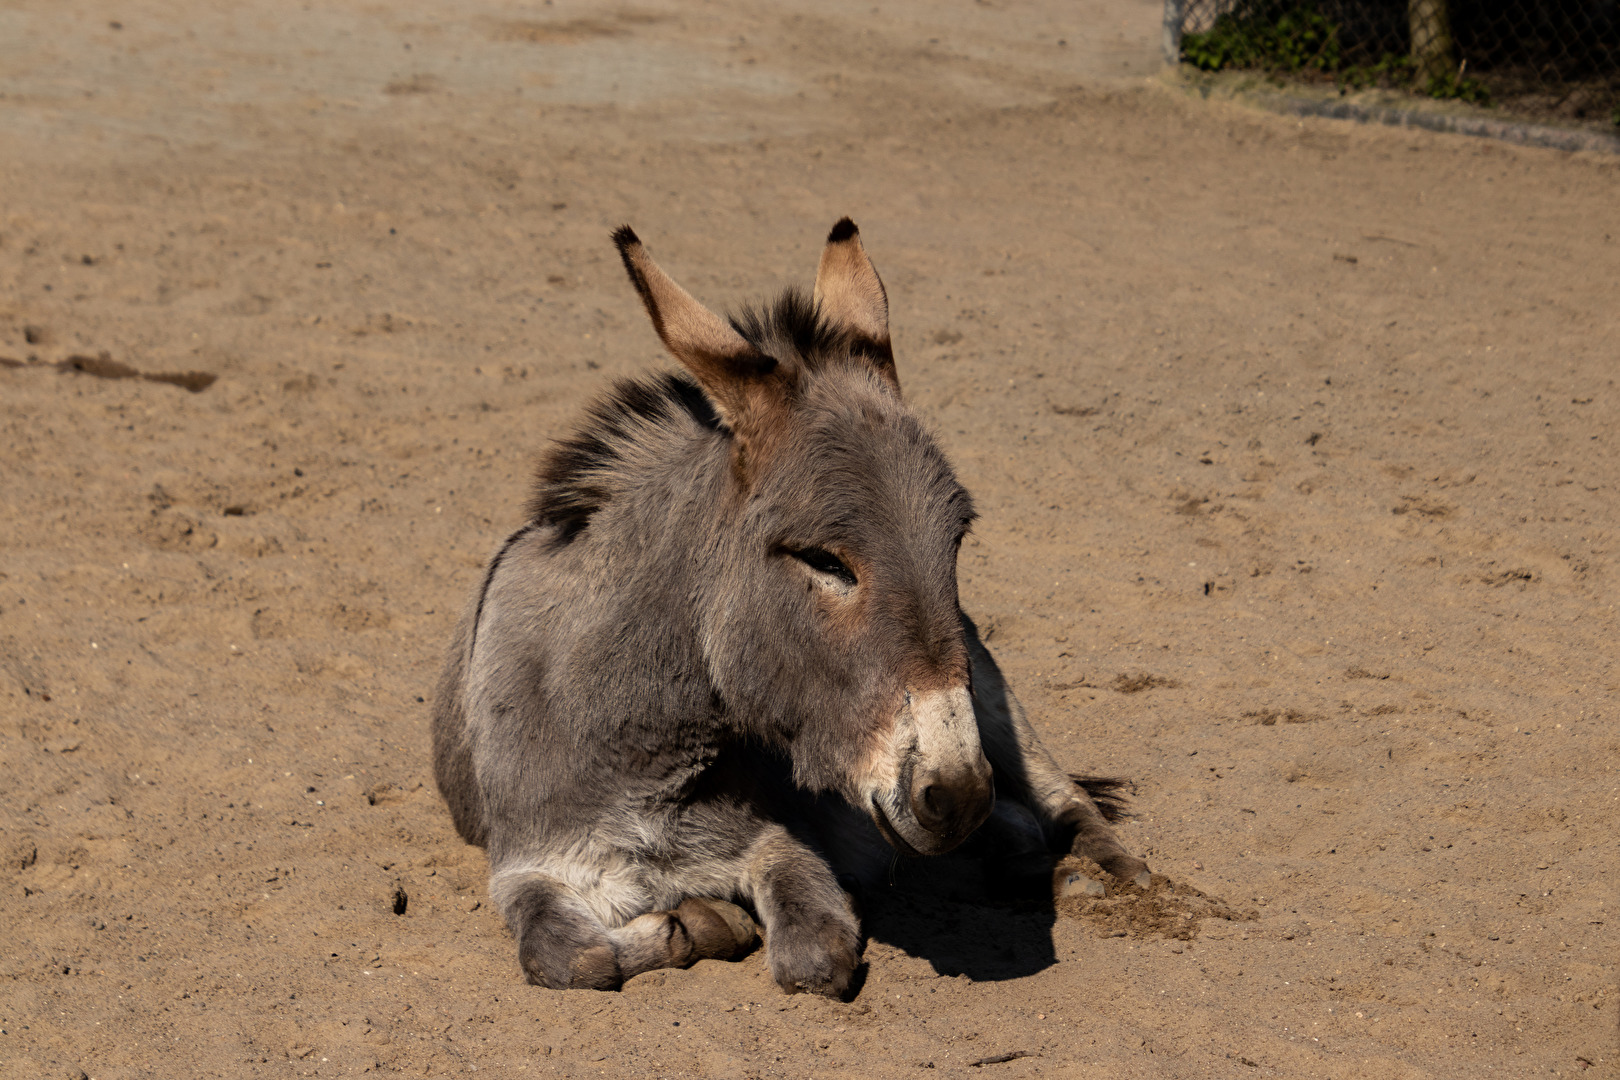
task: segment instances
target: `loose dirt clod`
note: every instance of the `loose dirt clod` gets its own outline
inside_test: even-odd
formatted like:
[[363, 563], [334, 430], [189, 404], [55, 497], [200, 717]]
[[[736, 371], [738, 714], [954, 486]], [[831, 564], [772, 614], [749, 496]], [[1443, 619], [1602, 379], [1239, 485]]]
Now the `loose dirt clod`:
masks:
[[[1210, 896], [1184, 882], [1178, 882], [1155, 872], [1147, 889], [1112, 877], [1092, 860], [1070, 856], [1060, 861], [1055, 872], [1055, 906], [1061, 914], [1082, 920], [1108, 932], [1105, 936], [1125, 935], [1135, 938], [1166, 938], [1188, 941], [1196, 937], [1204, 920], [1211, 918], [1233, 921], [1248, 921], [1259, 917], [1255, 911], [1240, 912], [1220, 898]], [[1071, 878], [1102, 885], [1102, 896], [1085, 888], [1064, 890]]]
[[1155, 688], [1176, 688], [1181, 685], [1177, 680], [1144, 672], [1133, 674], [1119, 674], [1109, 687], [1122, 694], [1132, 694]]
[[1269, 709], [1247, 710], [1241, 714], [1243, 719], [1262, 726], [1275, 726], [1279, 721], [1291, 724], [1302, 724], [1322, 720], [1318, 714], [1304, 712], [1293, 708], [1279, 709]]

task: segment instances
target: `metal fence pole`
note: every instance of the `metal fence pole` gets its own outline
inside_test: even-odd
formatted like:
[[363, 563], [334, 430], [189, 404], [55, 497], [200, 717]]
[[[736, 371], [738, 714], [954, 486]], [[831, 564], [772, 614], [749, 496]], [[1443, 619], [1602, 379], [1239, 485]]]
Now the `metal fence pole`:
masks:
[[1180, 61], [1180, 50], [1185, 12], [1185, 0], [1165, 0], [1163, 17], [1162, 46], [1163, 56], [1166, 63], [1172, 66], [1178, 65]]

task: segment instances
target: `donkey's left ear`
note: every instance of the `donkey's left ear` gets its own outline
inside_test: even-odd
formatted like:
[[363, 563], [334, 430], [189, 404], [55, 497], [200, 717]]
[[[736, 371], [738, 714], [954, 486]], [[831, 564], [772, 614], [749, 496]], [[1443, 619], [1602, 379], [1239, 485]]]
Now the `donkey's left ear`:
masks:
[[880, 375], [899, 390], [889, 331], [886, 291], [873, 264], [864, 251], [856, 225], [845, 216], [832, 227], [822, 254], [814, 289], [814, 300], [824, 317], [833, 325], [850, 333], [852, 354], [868, 359]]

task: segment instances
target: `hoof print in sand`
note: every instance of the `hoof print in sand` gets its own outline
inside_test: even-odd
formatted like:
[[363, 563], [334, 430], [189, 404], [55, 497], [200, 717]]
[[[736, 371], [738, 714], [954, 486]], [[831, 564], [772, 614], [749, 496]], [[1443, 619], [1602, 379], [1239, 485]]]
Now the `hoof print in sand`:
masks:
[[1263, 726], [1276, 726], [1279, 722], [1289, 724], [1301, 724], [1315, 722], [1322, 719], [1321, 715], [1290, 708], [1264, 708], [1253, 710], [1247, 710], [1241, 713], [1242, 721]]
[[1114, 878], [1091, 859], [1069, 856], [1060, 861], [1054, 873], [1054, 904], [1059, 913], [1088, 922], [1111, 936], [1152, 937], [1191, 940], [1198, 934], [1202, 920], [1213, 918], [1234, 921], [1250, 921], [1257, 917], [1254, 912], [1239, 912], [1219, 898], [1211, 897], [1191, 885], [1154, 873], [1146, 886]]

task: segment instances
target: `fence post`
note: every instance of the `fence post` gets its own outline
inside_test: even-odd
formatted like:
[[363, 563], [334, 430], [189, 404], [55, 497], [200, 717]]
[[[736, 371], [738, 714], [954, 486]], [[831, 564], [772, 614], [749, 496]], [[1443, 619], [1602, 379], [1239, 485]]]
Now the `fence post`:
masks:
[[1185, 15], [1184, 0], [1165, 0], [1163, 18], [1162, 49], [1165, 62], [1173, 67], [1179, 64], [1182, 33]]

